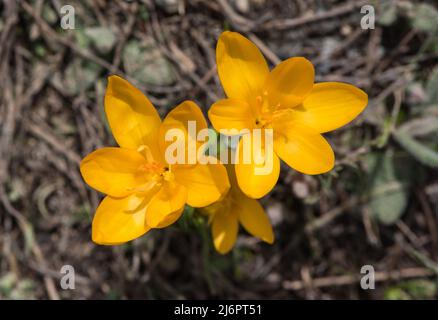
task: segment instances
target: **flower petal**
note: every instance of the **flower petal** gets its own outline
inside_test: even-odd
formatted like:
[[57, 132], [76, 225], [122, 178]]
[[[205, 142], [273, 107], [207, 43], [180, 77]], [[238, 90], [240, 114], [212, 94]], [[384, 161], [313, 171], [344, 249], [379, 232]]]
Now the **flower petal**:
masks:
[[218, 41], [216, 49], [216, 58], [219, 77], [225, 92], [228, 98], [235, 98], [245, 100], [249, 102], [258, 95], [261, 94], [265, 80], [269, 73], [268, 66], [263, 56], [257, 47], [249, 40], [238, 33], [226, 31], [222, 33]]
[[236, 241], [238, 232], [238, 221], [237, 216], [233, 213], [223, 212], [219, 212], [214, 215], [212, 222], [212, 234], [214, 245], [217, 251], [221, 254], [225, 254], [229, 252], [233, 247]]
[[124, 198], [113, 198], [109, 196], [105, 197], [97, 209], [92, 224], [92, 240], [98, 244], [111, 245], [120, 244], [138, 238], [151, 229], [145, 223], [145, 217], [147, 201], [145, 198], [132, 195]]
[[[159, 141], [162, 154], [166, 156], [166, 149], [175, 141], [166, 141], [166, 134], [170, 134], [174, 130], [179, 130], [184, 138], [183, 145], [185, 154], [184, 161], [185, 164], [189, 163], [193, 164], [196, 163], [197, 153], [198, 148], [204, 143], [197, 141], [197, 136], [200, 130], [208, 128], [205, 118], [200, 108], [192, 101], [185, 101], [170, 111], [159, 128], [160, 135], [159, 133], [160, 140]], [[165, 159], [167, 163], [174, 164], [169, 159]], [[190, 151], [191, 156], [188, 155]]]
[[334, 130], [345, 125], [357, 117], [364, 109], [368, 102], [368, 97], [366, 93], [352, 85], [343, 83], [330, 82], [315, 84], [309, 96], [308, 95], [301, 105], [293, 109], [292, 116], [294, 120], [303, 124], [321, 133]]
[[187, 191], [184, 187], [174, 182], [169, 182], [165, 181], [160, 189], [152, 198], [147, 208], [146, 219], [146, 224], [153, 228], [163, 228], [173, 223], [180, 217], [187, 199]]
[[291, 108], [300, 104], [311, 91], [313, 86], [315, 72], [312, 63], [308, 60], [302, 57], [294, 57], [286, 60], [277, 65], [270, 73], [266, 81], [265, 90], [268, 96], [269, 103], [270, 107], [277, 108]]
[[[248, 196], [252, 198], [260, 198], [266, 195], [270, 191], [272, 190], [278, 180], [280, 169], [280, 162], [278, 156], [273, 151], [272, 144], [271, 148], [267, 148], [262, 144], [260, 148], [254, 143], [254, 135], [252, 133], [242, 137], [239, 143], [235, 167], [235, 171], [238, 184], [241, 190]], [[247, 136], [251, 136], [251, 144], [247, 147], [245, 147], [245, 140]], [[260, 155], [262, 161], [256, 160]], [[256, 157], [253, 156], [255, 152]]]
[[173, 170], [175, 177], [175, 181], [185, 187], [187, 191], [187, 203], [193, 207], [205, 207], [220, 199], [228, 190], [230, 186], [226, 169], [221, 163], [213, 164], [197, 164], [192, 166], [176, 166]]
[[95, 151], [86, 156], [81, 162], [80, 166], [80, 170], [85, 182], [93, 188], [99, 191], [114, 197], [124, 197], [132, 193], [132, 189], [139, 187], [147, 182], [147, 175], [138, 169], [146, 162], [145, 158], [139, 153], [133, 150], [121, 148], [103, 148]]
[[311, 175], [324, 173], [332, 169], [334, 165], [334, 154], [330, 144], [326, 141], [322, 135], [314, 131], [299, 124], [293, 123], [292, 121], [274, 122], [274, 149], [278, 156], [291, 167], [300, 172]]
[[274, 235], [272, 227], [268, 217], [263, 208], [257, 200], [253, 199], [243, 196], [244, 197], [239, 197], [232, 208], [232, 209], [238, 216], [240, 222], [247, 232], [260, 239], [270, 244], [272, 244], [274, 240]]
[[147, 97], [139, 90], [132, 85], [127, 81], [117, 76], [109, 76], [107, 90], [105, 96], [105, 110], [109, 124], [115, 139], [121, 147], [136, 150], [144, 144], [150, 148], [154, 158], [159, 159], [157, 140], [159, 127], [161, 122], [159, 115]]
[[[255, 116], [253, 113], [249, 104], [243, 100], [235, 99], [224, 99], [220, 100], [212, 105], [208, 113], [209, 118], [212, 123], [213, 127], [218, 131], [223, 130], [228, 130], [235, 129], [239, 131], [246, 129], [253, 129], [255, 121]], [[227, 134], [224, 131], [223, 134]], [[237, 131], [236, 134], [240, 134]]]
[[180, 209], [173, 212], [166, 216], [155, 228], [164, 228], [169, 226], [176, 222], [181, 216], [184, 210], [184, 206], [180, 208]]

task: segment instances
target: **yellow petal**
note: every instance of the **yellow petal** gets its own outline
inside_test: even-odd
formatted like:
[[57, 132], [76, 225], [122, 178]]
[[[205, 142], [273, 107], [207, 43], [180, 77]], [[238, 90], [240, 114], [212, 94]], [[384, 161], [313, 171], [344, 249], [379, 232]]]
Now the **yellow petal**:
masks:
[[173, 170], [175, 177], [175, 181], [185, 187], [187, 191], [187, 203], [193, 207], [205, 207], [220, 199], [228, 190], [230, 186], [226, 169], [221, 163], [213, 164], [198, 164], [190, 166], [176, 166]]
[[92, 224], [92, 240], [98, 244], [110, 245], [119, 244], [138, 238], [151, 229], [145, 223], [145, 215], [147, 202], [145, 198], [132, 195], [124, 198], [113, 198], [109, 196], [105, 197], [97, 209]]
[[[223, 99], [213, 104], [210, 109], [208, 113], [209, 118], [212, 123], [213, 127], [218, 131], [223, 130], [228, 130], [235, 129], [238, 131], [246, 129], [253, 129], [255, 122], [255, 116], [252, 111], [250, 105], [246, 101], [237, 99]], [[227, 134], [224, 131], [223, 134]], [[237, 131], [235, 134], [239, 134]]]
[[109, 124], [115, 139], [120, 146], [125, 148], [137, 150], [140, 146], [144, 145], [148, 146], [156, 159], [160, 157], [157, 143], [158, 131], [161, 121], [159, 116], [156, 110], [145, 95], [127, 81], [117, 76], [109, 76], [107, 90], [105, 96], [105, 110]]
[[298, 124], [296, 124], [291, 121], [284, 121], [282, 122], [274, 123], [274, 149], [278, 156], [291, 167], [300, 172], [311, 175], [324, 173], [332, 169], [334, 165], [334, 154], [332, 148], [322, 135], [310, 129]]
[[86, 156], [81, 162], [80, 169], [82, 175], [86, 183], [95, 189], [103, 193], [116, 197], [123, 197], [132, 193], [132, 189], [139, 187], [147, 182], [147, 175], [138, 169], [147, 162], [144, 157], [136, 151], [122, 148], [103, 148], [95, 151]]
[[224, 212], [219, 212], [214, 215], [212, 222], [212, 232], [213, 242], [216, 249], [220, 254], [225, 254], [229, 252], [233, 247], [235, 243], [237, 238], [238, 228], [238, 221], [237, 217], [234, 213]]
[[352, 85], [343, 83], [329, 82], [315, 84], [309, 96], [308, 95], [301, 105], [291, 110], [291, 115], [294, 120], [307, 126], [321, 133], [327, 132], [338, 128], [347, 124], [359, 115], [364, 109], [368, 102], [368, 97], [366, 93]]
[[[196, 163], [197, 151], [202, 144], [202, 142], [198, 142], [197, 139], [198, 132], [202, 129], [208, 129], [207, 123], [203, 114], [199, 107], [193, 101], [185, 101], [173, 109], [166, 117], [161, 125], [159, 130], [160, 144], [160, 148], [163, 155], [166, 155], [166, 150], [175, 140], [166, 141], [166, 134], [170, 134], [170, 138], [172, 138], [173, 134], [171, 134], [174, 130], [179, 130], [183, 135], [184, 141], [181, 141], [184, 143], [185, 163]], [[189, 159], [189, 150], [191, 155], [190, 159], [194, 161], [190, 162]], [[170, 162], [166, 159], [168, 164]], [[189, 147], [193, 145], [193, 148]]]
[[266, 81], [265, 89], [268, 96], [269, 104], [271, 108], [291, 108], [300, 104], [311, 91], [314, 83], [314, 67], [310, 61], [302, 57], [294, 57], [286, 60], [277, 65], [270, 73]]
[[180, 208], [180, 209], [173, 212], [165, 217], [155, 228], [164, 228], [169, 226], [176, 222], [181, 216], [184, 210], [184, 206]]
[[152, 198], [147, 208], [146, 221], [147, 225], [153, 228], [160, 228], [165, 227], [173, 223], [180, 217], [187, 199], [187, 193], [186, 188], [176, 183], [164, 181], [161, 188]]
[[260, 95], [269, 72], [268, 66], [263, 56], [257, 47], [249, 40], [238, 33], [226, 31], [222, 33], [218, 41], [216, 51], [216, 58], [219, 77], [225, 92], [228, 98], [235, 98], [245, 100], [249, 102], [258, 95]]
[[[247, 151], [245, 148], [245, 139], [249, 135], [245, 135], [239, 142], [237, 157], [235, 167], [235, 171], [238, 184], [241, 190], [248, 196], [252, 198], [260, 198], [264, 196], [273, 189], [278, 179], [280, 171], [280, 162], [278, 156], [273, 151], [272, 145], [270, 150], [263, 145], [260, 148], [253, 143], [251, 143]], [[254, 149], [256, 154], [260, 156], [262, 161], [258, 161], [256, 156], [254, 157]], [[251, 132], [251, 142], [254, 141], [254, 136]]]
[[253, 199], [243, 196], [235, 200], [231, 209], [235, 212], [238, 217], [240, 222], [247, 232], [256, 237], [270, 244], [272, 244], [274, 240], [274, 236], [271, 224], [268, 217], [263, 208], [257, 200]]

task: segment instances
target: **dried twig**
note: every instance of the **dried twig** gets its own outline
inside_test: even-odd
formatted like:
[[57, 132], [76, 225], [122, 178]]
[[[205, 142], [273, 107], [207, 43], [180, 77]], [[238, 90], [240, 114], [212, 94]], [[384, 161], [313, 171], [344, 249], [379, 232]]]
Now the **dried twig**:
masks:
[[312, 15], [299, 17], [291, 19], [287, 19], [281, 20], [277, 19], [270, 21], [266, 22], [261, 28], [265, 30], [270, 30], [274, 29], [279, 30], [283, 30], [291, 28], [296, 28], [308, 24], [323, 21], [323, 20], [335, 18], [339, 16], [347, 14], [367, 4], [370, 4], [368, 0], [362, 1], [356, 1], [348, 2], [344, 5], [340, 5], [330, 10], [325, 12]]
[[[397, 281], [405, 279], [429, 277], [434, 275], [434, 272], [425, 268], [405, 268], [405, 269], [386, 271], [379, 271], [375, 273], [375, 282]], [[334, 287], [358, 284], [360, 283], [360, 275], [344, 275], [340, 276], [333, 276], [311, 279], [309, 285], [314, 288], [319, 288]], [[294, 281], [284, 281], [282, 285], [283, 289], [294, 291], [306, 289], [306, 285], [303, 280], [296, 280]]]

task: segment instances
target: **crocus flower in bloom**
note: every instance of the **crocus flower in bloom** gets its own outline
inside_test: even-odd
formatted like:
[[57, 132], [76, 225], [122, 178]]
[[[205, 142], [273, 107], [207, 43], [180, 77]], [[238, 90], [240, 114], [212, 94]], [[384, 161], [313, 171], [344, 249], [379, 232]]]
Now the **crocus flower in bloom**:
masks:
[[99, 244], [120, 244], [141, 236], [152, 228], [163, 228], [173, 223], [180, 217], [186, 203], [194, 207], [204, 207], [220, 199], [229, 190], [229, 183], [225, 167], [221, 164], [168, 164], [165, 157], [167, 142], [164, 138], [168, 129], [179, 128], [184, 132], [186, 140], [195, 138], [188, 136], [187, 121], [194, 121], [198, 130], [207, 128], [207, 123], [199, 107], [193, 102], [185, 101], [172, 110], [162, 122], [156, 110], [148, 99], [140, 91], [125, 80], [117, 76], [110, 76], [105, 97], [105, 112], [114, 137], [120, 147], [109, 147], [96, 150], [82, 160], [80, 170], [84, 179], [91, 187], [107, 195], [100, 204], [95, 214], [92, 225], [92, 240]]
[[[262, 54], [252, 42], [236, 32], [223, 32], [218, 41], [216, 51], [218, 74], [227, 98], [214, 103], [209, 111], [209, 117], [215, 130], [248, 129], [251, 135], [253, 129], [272, 130], [274, 157], [272, 169], [269, 174], [255, 174], [256, 167], [261, 164], [254, 161], [248, 163], [236, 162], [235, 169], [238, 183], [243, 192], [253, 198], [259, 198], [267, 194], [277, 182], [280, 169], [280, 159], [296, 170], [306, 174], [320, 174], [331, 170], [334, 165], [334, 154], [331, 147], [321, 134], [338, 128], [350, 122], [362, 112], [368, 103], [367, 94], [353, 85], [335, 82], [314, 83], [314, 68], [310, 61], [302, 57], [293, 57], [282, 62], [270, 71]], [[242, 150], [242, 138], [237, 150]]]
[[233, 165], [226, 165], [231, 186], [228, 192], [223, 199], [205, 208], [201, 208], [201, 212], [206, 213], [209, 217], [209, 221], [211, 225], [214, 246], [219, 253], [224, 254], [228, 253], [234, 246], [237, 238], [239, 225], [239, 222], [247, 232], [260, 239], [270, 244], [274, 243], [274, 233], [268, 217], [260, 203], [257, 200], [250, 198], [243, 193], [238, 186]]

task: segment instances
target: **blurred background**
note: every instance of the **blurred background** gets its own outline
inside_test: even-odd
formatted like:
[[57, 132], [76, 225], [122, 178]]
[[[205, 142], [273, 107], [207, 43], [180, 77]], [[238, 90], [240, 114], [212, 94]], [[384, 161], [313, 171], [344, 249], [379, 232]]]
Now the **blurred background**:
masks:
[[[181, 299], [227, 298], [232, 299], [433, 299], [438, 297], [438, 173], [438, 14], [436, 1], [238, 0], [145, 0], [141, 1], [3, 0], [0, 7], [0, 299], [7, 299]], [[350, 125], [326, 135], [335, 150], [337, 161], [335, 169], [325, 175], [305, 176], [283, 165], [279, 182], [273, 191], [261, 201], [273, 224], [276, 240], [272, 246], [260, 242], [241, 230], [236, 247], [229, 255], [221, 256], [212, 248], [209, 226], [197, 213], [189, 208], [178, 223], [169, 228], [153, 231], [133, 242], [115, 247], [96, 246], [91, 240], [91, 223], [94, 211], [102, 197], [83, 182], [78, 169], [80, 159], [96, 148], [115, 145], [103, 111], [103, 98], [108, 74], [117, 74], [127, 78], [148, 95], [162, 116], [184, 99], [193, 99], [206, 111], [215, 100], [224, 96], [215, 68], [215, 44], [223, 30], [237, 30], [256, 43], [272, 66], [291, 56], [305, 56], [314, 63], [318, 81], [342, 81], [356, 85], [369, 93], [370, 101], [365, 112]], [[63, 290], [60, 285], [62, 265], [73, 265], [76, 277], [75, 290]], [[360, 270], [366, 264], [375, 268], [375, 290], [363, 290], [360, 286]], [[360, 9], [365, 5], [375, 6], [375, 29], [361, 29], [361, 21], [365, 15]], [[74, 29], [63, 29], [60, 24], [66, 4], [74, 7]]]

